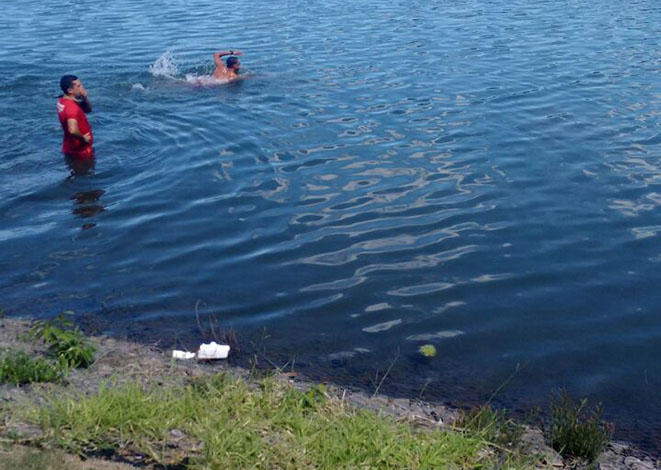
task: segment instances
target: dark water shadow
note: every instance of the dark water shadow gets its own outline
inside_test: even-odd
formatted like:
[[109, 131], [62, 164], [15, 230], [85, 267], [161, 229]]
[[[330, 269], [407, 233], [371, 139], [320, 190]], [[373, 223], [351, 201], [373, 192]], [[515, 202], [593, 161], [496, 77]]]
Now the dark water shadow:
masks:
[[[105, 207], [98, 202], [102, 195], [106, 193], [104, 189], [92, 189], [87, 191], [80, 191], [73, 194], [69, 199], [74, 201], [74, 207], [72, 213], [80, 218], [87, 219], [94, 217], [105, 210]], [[71, 171], [68, 179], [72, 180], [78, 177], [93, 177], [96, 158], [81, 158], [65, 156], [65, 162]], [[80, 226], [83, 230], [87, 230], [96, 226], [96, 223], [89, 221]]]

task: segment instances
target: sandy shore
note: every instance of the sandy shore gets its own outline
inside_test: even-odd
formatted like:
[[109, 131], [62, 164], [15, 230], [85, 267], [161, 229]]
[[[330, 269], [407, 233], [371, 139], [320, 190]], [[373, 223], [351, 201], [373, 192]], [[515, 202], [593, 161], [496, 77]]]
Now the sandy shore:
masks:
[[[165, 351], [153, 346], [141, 344], [105, 337], [90, 337], [91, 341], [97, 346], [96, 360], [90, 368], [73, 371], [66, 387], [77, 392], [87, 394], [95, 393], [103, 382], [112, 381], [116, 383], [137, 382], [155, 383], [164, 387], [182, 385], [191, 378], [221, 372], [231, 373], [248, 381], [252, 380], [249, 370], [229, 366], [227, 362], [199, 363], [193, 360], [174, 361], [169, 350]], [[339, 396], [355, 407], [371, 409], [413, 422], [417, 426], [428, 429], [449, 428], [457, 416], [458, 410], [421, 401], [387, 397], [381, 395], [374, 397], [362, 392], [328, 385], [329, 392]], [[625, 442], [611, 442], [595, 464], [590, 467], [584, 467], [575, 462], [568, 462], [545, 444], [541, 429], [527, 427], [522, 440], [530, 446], [530, 451], [544, 456], [545, 468], [596, 468], [605, 470], [616, 469], [650, 469], [661, 468], [657, 459], [647, 455]], [[44, 347], [27, 339], [30, 324], [28, 320], [0, 318], [0, 350], [21, 350], [36, 354], [44, 352]], [[48, 384], [37, 384], [20, 387], [4, 384], [0, 386], [0, 403], [4, 408], [20, 400], [38, 400], [38, 395], [55, 390], [55, 386]], [[8, 441], [7, 436], [19, 434], [23, 437], [22, 442], [29, 443], [31, 438], [38, 437], [41, 431], [38, 427], [17, 423], [9, 424], [3, 419], [0, 430], [4, 442]], [[292, 372], [278, 374], [279, 379], [293, 383], [295, 387], [305, 391], [311, 384], [303, 377]], [[94, 462], [88, 460], [80, 467], [71, 464], [70, 468], [89, 468], [127, 469], [131, 466], [107, 462], [93, 466]], [[4, 452], [25, 452], [15, 446]]]

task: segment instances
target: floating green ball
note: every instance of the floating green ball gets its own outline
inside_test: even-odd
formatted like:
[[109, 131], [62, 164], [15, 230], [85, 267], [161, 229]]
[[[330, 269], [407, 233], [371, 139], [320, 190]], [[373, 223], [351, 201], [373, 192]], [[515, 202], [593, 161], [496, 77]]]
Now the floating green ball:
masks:
[[430, 358], [435, 356], [436, 354], [436, 347], [430, 344], [425, 344], [427, 345], [420, 346], [419, 351], [424, 357], [426, 357]]

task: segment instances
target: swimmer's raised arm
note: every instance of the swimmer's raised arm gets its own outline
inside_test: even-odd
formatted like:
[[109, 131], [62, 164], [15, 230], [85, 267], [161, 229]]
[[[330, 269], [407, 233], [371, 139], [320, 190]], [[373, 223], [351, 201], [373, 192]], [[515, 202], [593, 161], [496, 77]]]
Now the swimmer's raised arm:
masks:
[[220, 66], [224, 65], [221, 60], [221, 57], [229, 55], [242, 55], [242, 51], [238, 50], [229, 50], [227, 51], [222, 51], [214, 53], [213, 55], [216, 66]]

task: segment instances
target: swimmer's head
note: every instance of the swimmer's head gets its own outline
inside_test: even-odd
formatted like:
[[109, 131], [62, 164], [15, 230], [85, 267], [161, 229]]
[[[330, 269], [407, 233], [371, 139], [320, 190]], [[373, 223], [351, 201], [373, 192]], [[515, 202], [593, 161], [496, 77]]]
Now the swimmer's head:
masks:
[[75, 84], [74, 82], [79, 79], [78, 78], [78, 77], [74, 75], [63, 75], [60, 81], [60, 87], [62, 91], [64, 94], [68, 94], [70, 89], [74, 88]]
[[227, 68], [233, 70], [237, 73], [240, 67], [240, 62], [237, 56], [231, 56], [227, 59], [226, 64]]

